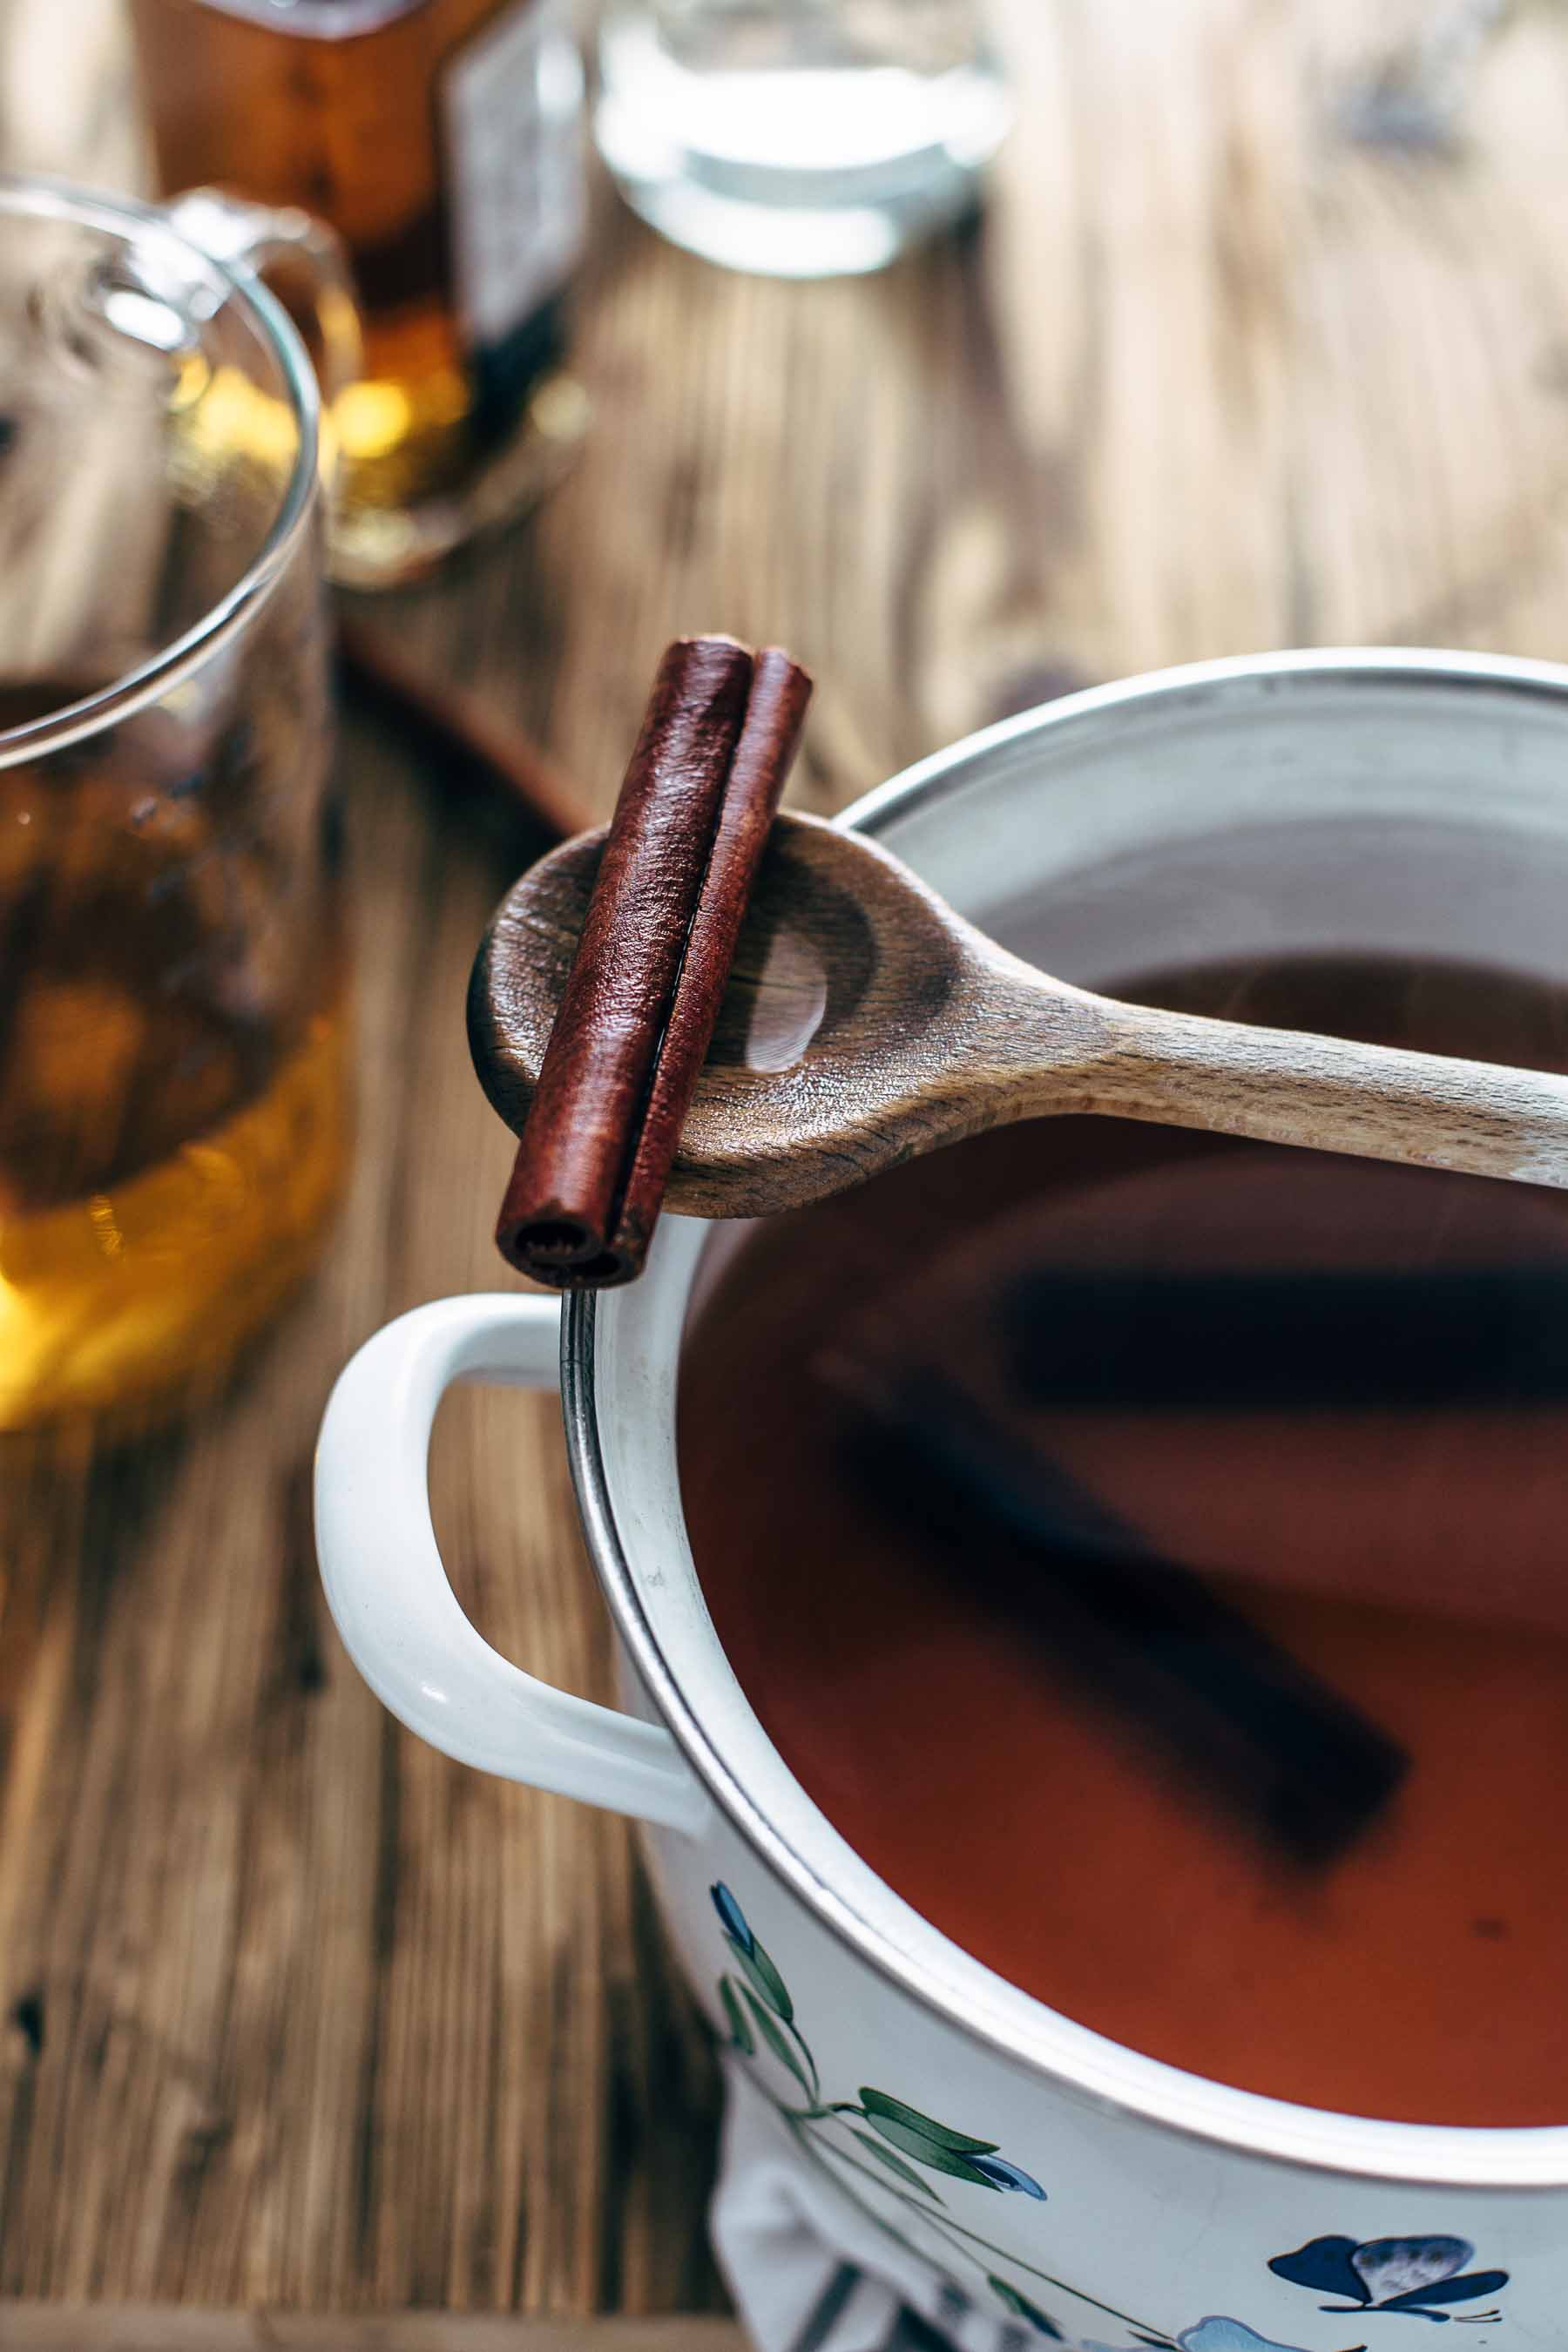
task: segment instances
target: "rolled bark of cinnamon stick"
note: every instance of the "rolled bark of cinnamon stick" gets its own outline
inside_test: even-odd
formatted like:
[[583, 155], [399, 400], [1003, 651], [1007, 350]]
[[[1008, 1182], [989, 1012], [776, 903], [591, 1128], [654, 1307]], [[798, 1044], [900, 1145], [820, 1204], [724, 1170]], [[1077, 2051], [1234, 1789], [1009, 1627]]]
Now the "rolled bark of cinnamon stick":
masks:
[[1301, 1866], [1331, 1864], [1379, 1820], [1408, 1775], [1410, 1758], [1399, 1743], [1184, 1563], [1165, 1557], [1046, 1454], [1019, 1444], [990, 1416], [983, 1398], [943, 1366], [910, 1362], [883, 1368], [841, 1349], [819, 1362], [817, 1375], [849, 1412], [850, 1455], [862, 1463], [884, 1505], [910, 1514], [932, 1560], [944, 1551], [975, 1600], [1000, 1607], [1018, 1638], [1046, 1640], [1082, 1685], [1157, 1742], [1224, 1806]]
[[771, 647], [754, 655], [727, 637], [679, 640], [666, 650], [607, 838], [579, 944], [548, 1045], [497, 1227], [498, 1247], [516, 1268], [557, 1288], [604, 1286], [633, 1279], [642, 1269], [685, 1118], [719, 1012], [748, 898], [803, 723], [812, 681], [784, 653]]

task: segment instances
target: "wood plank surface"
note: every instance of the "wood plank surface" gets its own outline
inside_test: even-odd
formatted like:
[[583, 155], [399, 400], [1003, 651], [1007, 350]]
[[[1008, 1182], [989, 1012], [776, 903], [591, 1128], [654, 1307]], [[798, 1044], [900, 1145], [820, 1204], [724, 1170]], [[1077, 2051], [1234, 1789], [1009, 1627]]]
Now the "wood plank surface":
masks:
[[[336, 2319], [270, 2311], [234, 2312], [184, 2305], [69, 2305], [0, 2303], [0, 2352], [514, 2352], [520, 2339], [516, 2317], [432, 2313]], [[527, 2326], [528, 2352], [742, 2352], [746, 2339], [735, 2321], [683, 2315], [662, 2319], [535, 2320]]]
[[[826, 810], [959, 732], [1078, 680], [1283, 643], [1445, 642], [1552, 656], [1568, 647], [1568, 182], [1562, 160], [1568, 14], [1530, 7], [1484, 61], [1459, 147], [1441, 155], [1358, 150], [1336, 131], [1337, 93], [1372, 37], [1352, 0], [997, 1], [1023, 107], [987, 226], [864, 281], [796, 287], [724, 275], [658, 244], [601, 194], [576, 341], [598, 421], [576, 471], [532, 522], [455, 565], [436, 586], [377, 604], [408, 650], [530, 728], [600, 810], [610, 803], [659, 646], [678, 630], [719, 628], [789, 644], [820, 680], [794, 800]], [[356, 874], [363, 1126], [353, 1195], [323, 1273], [216, 1407], [182, 1431], [112, 1449], [82, 1429], [0, 1455], [0, 1538], [41, 1600], [0, 1806], [0, 2295], [310, 2312], [661, 2313], [719, 2304], [700, 2224], [716, 2111], [711, 2061], [671, 1978], [623, 1824], [459, 1770], [396, 1731], [344, 1664], [319, 1599], [306, 1507], [310, 1443], [332, 1373], [385, 1317], [428, 1297], [510, 1282], [487, 1237], [509, 1150], [468, 1069], [460, 1014], [467, 962], [506, 867], [382, 730], [357, 724], [344, 738]], [[604, 1696], [608, 1641], [577, 1541], [553, 1405], [504, 1391], [454, 1399], [437, 1438], [437, 1515], [460, 1590], [491, 1639], [538, 1674]], [[0, 150], [6, 164], [132, 185], [140, 152], [108, 0], [12, 0], [0, 19]], [[415, 2329], [253, 2339], [446, 2346]], [[19, 2310], [0, 2317], [0, 2343], [75, 2342]]]

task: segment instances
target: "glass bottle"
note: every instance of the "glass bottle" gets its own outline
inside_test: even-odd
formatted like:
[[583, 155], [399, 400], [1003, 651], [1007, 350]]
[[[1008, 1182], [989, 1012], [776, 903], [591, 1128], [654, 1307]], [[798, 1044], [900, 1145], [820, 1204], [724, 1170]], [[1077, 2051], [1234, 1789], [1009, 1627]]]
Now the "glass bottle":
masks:
[[563, 372], [562, 299], [583, 235], [582, 65], [558, 0], [132, 0], [132, 15], [160, 184], [164, 193], [211, 183], [263, 204], [302, 207], [330, 224], [349, 247], [366, 345], [363, 376], [334, 400], [331, 417], [339, 465], [331, 569], [343, 584], [378, 586], [416, 577], [454, 545], [535, 497], [553, 477], [582, 431], [585, 402]]

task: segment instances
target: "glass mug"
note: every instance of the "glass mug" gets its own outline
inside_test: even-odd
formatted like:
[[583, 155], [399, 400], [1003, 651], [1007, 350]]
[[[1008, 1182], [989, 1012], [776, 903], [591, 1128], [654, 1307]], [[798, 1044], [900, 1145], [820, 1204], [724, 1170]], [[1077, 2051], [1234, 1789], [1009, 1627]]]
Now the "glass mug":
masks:
[[354, 320], [332, 241], [302, 215], [267, 213], [203, 192], [162, 213], [40, 182], [0, 181], [0, 597], [7, 604], [0, 714], [0, 1431], [184, 1389], [219, 1368], [310, 1264], [346, 1167], [349, 1140], [347, 1046], [321, 531], [317, 382], [296, 332], [251, 271], [279, 257], [310, 278], [327, 373], [356, 364]]
[[[1568, 2127], [1470, 2127], [1378, 2119], [1267, 2097], [1177, 2069], [1087, 2028], [993, 1972], [908, 1905], [826, 1820], [769, 1738], [720, 1643], [691, 1557], [678, 1473], [674, 1402], [691, 1314], [741, 1232], [667, 1216], [639, 1283], [565, 1301], [497, 1293], [425, 1305], [375, 1334], [340, 1377], [317, 1457], [316, 1534], [327, 1598], [350, 1654], [381, 1699], [418, 1734], [463, 1763], [638, 1818], [666, 1927], [730, 2063], [756, 2143], [834, 2256], [888, 2279], [928, 2319], [970, 2305], [974, 2325], [1098, 2352], [1342, 2352], [1412, 2316], [1499, 2325], [1500, 2341], [1559, 2343], [1568, 2295]], [[1005, 945], [1091, 989], [1128, 973], [1262, 957], [1394, 955], [1465, 962], [1558, 990], [1568, 984], [1568, 668], [1404, 651], [1259, 656], [1174, 671], [1067, 698], [943, 751], [860, 802], [846, 819], [886, 845]], [[546, 1685], [495, 1653], [468, 1620], [446, 1577], [429, 1512], [426, 1460], [441, 1392], [458, 1378], [562, 1388], [566, 1439], [588, 1549], [619, 1634], [621, 1713]], [[863, 2116], [873, 2098], [930, 2176], [949, 2118], [987, 2156], [989, 2187], [940, 2179], [941, 2204], [921, 2180], [835, 2159], [832, 2116]], [[1043, 1803], [1042, 1896], [1072, 1861], [1075, 1825]], [[758, 1994], [750, 2049], [727, 2011], [738, 1981]]]

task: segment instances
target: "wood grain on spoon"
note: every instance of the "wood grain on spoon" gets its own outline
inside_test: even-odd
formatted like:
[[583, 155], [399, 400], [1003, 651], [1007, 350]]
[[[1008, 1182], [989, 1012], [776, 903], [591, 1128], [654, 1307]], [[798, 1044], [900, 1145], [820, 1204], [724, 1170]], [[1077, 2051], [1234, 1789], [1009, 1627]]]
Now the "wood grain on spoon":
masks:
[[[984, 937], [876, 843], [807, 816], [777, 818], [745, 919], [714, 1039], [686, 1121], [668, 1193], [670, 1208], [708, 1218], [771, 1214], [831, 1195], [908, 1158], [994, 1126], [1042, 1115], [1089, 1112], [1221, 1131], [1292, 1145], [1568, 1187], [1568, 1078], [1122, 1004], [1041, 973]], [[469, 1038], [477, 1070], [495, 1108], [521, 1132], [596, 871], [603, 836], [590, 834], [563, 845], [524, 876], [502, 902], [477, 956], [469, 993]]]

